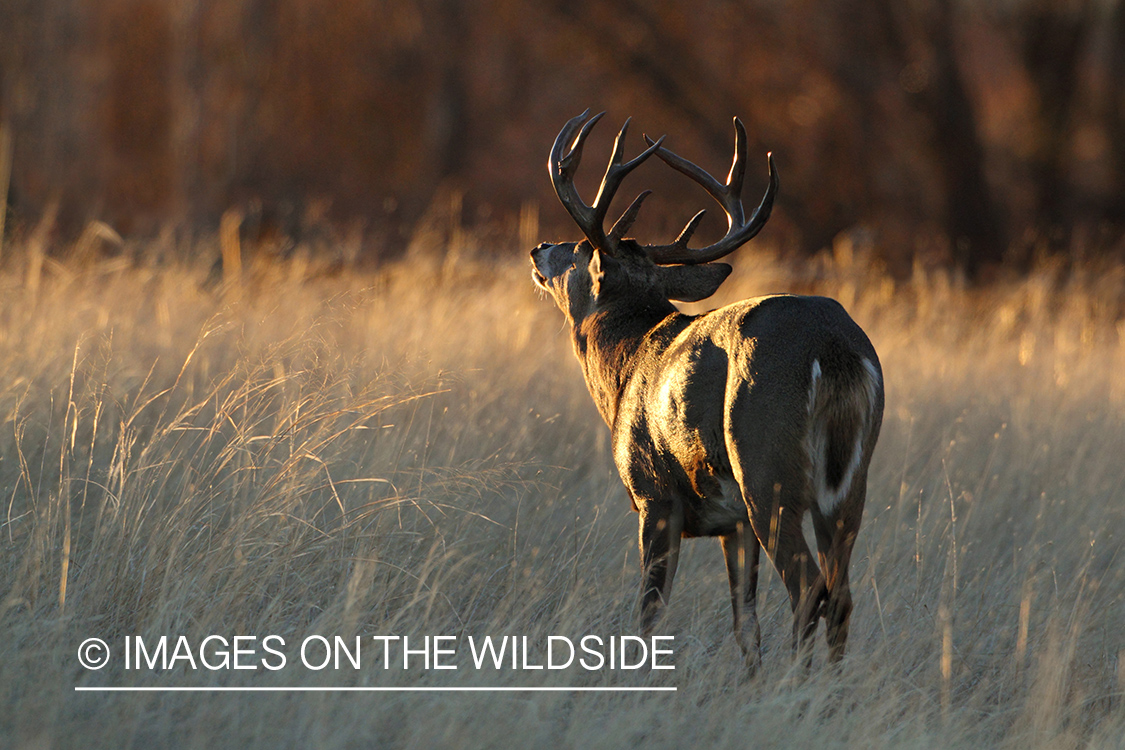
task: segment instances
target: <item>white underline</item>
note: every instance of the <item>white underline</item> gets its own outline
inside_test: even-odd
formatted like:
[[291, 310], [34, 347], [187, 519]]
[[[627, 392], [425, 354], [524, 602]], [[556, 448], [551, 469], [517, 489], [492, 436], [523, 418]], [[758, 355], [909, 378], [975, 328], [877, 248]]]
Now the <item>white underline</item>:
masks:
[[73, 689], [77, 692], [391, 692], [588, 692], [677, 692], [677, 687], [387, 687], [383, 686], [369, 687], [243, 687], [234, 686], [202, 687], [177, 686], [163, 687], [150, 686], [144, 687], [95, 687], [77, 686]]

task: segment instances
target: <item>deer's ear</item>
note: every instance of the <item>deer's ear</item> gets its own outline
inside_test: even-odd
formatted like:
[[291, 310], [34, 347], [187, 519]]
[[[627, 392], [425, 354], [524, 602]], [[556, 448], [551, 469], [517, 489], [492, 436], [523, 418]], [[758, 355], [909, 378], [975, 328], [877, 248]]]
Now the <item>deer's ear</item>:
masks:
[[704, 299], [714, 294], [733, 270], [728, 263], [707, 263], [699, 265], [687, 265], [657, 266], [657, 279], [665, 298], [678, 301], [693, 302]]

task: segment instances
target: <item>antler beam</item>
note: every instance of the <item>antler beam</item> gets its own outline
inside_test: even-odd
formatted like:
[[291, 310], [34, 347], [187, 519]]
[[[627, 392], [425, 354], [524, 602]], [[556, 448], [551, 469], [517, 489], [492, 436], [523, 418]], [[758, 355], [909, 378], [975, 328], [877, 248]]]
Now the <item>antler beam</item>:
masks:
[[655, 147], [657, 156], [670, 166], [699, 184], [722, 206], [728, 221], [728, 233], [717, 242], [704, 248], [692, 249], [687, 244], [705, 213], [701, 211], [692, 218], [675, 241], [667, 245], [647, 245], [642, 247], [653, 261], [659, 264], [699, 264], [714, 261], [730, 253], [754, 237], [768, 221], [779, 185], [779, 180], [771, 153], [767, 155], [769, 171], [769, 184], [761, 202], [749, 219], [745, 220], [741, 196], [746, 166], [746, 131], [741, 121], [736, 116], [734, 123], [736, 133], [733, 162], [725, 184], [721, 184], [706, 171], [662, 146], [663, 138], [656, 142], [644, 136], [651, 149]]

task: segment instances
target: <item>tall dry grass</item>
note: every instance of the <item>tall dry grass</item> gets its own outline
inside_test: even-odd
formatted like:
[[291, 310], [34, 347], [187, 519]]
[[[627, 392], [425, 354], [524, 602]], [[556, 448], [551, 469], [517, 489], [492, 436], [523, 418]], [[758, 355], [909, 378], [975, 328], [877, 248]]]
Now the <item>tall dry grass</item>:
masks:
[[[1064, 274], [1048, 263], [1027, 280], [971, 293], [943, 274], [923, 273], [897, 285], [844, 245], [832, 256], [800, 269], [746, 249], [719, 302], [769, 291], [816, 291], [840, 298], [871, 335], [884, 361], [888, 406], [852, 572], [856, 604], [848, 656], [838, 672], [822, 668], [823, 644], [811, 676], [794, 675], [787, 645], [791, 615], [777, 577], [766, 565], [762, 583], [763, 668], [751, 680], [743, 674], [730, 636], [725, 574], [715, 541], [688, 543], [662, 634], [675, 635], [674, 673], [496, 672], [380, 669], [307, 671], [291, 664], [282, 672], [125, 671], [119, 657], [97, 673], [80, 668], [75, 649], [91, 635], [118, 647], [125, 636], [279, 635], [292, 645], [307, 635], [526, 635], [541, 643], [548, 635], [631, 634], [639, 575], [633, 515], [608, 457], [607, 434], [587, 396], [556, 309], [532, 290], [524, 264], [413, 261], [372, 274], [317, 278], [285, 266], [244, 273], [237, 295], [191, 265], [41, 263], [30, 285], [27, 264], [11, 260], [0, 277], [0, 742], [4, 747], [482, 747], [520, 745], [579, 747], [1125, 747], [1125, 569], [1121, 555], [1125, 517], [1125, 328], [1117, 322], [1125, 275], [1120, 268]], [[348, 686], [675, 685], [674, 694], [76, 694], [74, 686]]]

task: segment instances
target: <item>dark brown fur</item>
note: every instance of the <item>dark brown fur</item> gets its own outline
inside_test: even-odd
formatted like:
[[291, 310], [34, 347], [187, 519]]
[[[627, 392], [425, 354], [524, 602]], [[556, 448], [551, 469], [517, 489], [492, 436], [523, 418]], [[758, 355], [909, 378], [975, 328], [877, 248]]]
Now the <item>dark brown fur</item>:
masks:
[[[611, 258], [585, 244], [540, 245], [533, 253], [537, 282], [553, 296], [570, 321], [575, 351], [593, 399], [611, 430], [614, 459], [640, 519], [640, 539], [645, 575], [641, 606], [644, 631], [650, 631], [671, 591], [682, 537], [719, 536], [727, 562], [737, 638], [751, 660], [756, 659], [758, 642], [755, 600], [758, 558], [762, 545], [783, 578], [795, 613], [794, 639], [799, 644], [815, 631], [817, 616], [826, 616], [831, 656], [837, 660], [843, 653], [851, 604], [846, 570], [862, 514], [867, 469], [881, 423], [883, 393], [877, 355], [865, 335], [837, 302], [826, 298], [780, 295], [748, 300], [698, 316], [682, 315], [671, 303], [659, 278], [682, 268], [687, 276], [701, 267], [657, 267], [639, 253]], [[858, 443], [861, 447], [846, 495], [827, 513], [818, 507], [807, 437], [817, 423], [827, 433], [824, 470], [831, 488], [839, 489]], [[800, 528], [804, 513], [811, 511], [822, 565], [817, 567]], [[810, 393], [814, 360], [821, 372], [816, 391]], [[716, 288], [727, 273], [709, 277]], [[751, 644], [744, 641], [743, 627], [750, 629]]]
[[[736, 638], [749, 662], [756, 662], [760, 637], [755, 609], [759, 554], [763, 545], [785, 583], [794, 613], [794, 644], [800, 646], [815, 630], [818, 617], [825, 616], [831, 659], [843, 656], [852, 606], [847, 571], [865, 500], [867, 471], [881, 423], [884, 395], [878, 359], [868, 339], [837, 302], [824, 298], [781, 295], [748, 300], [699, 316], [681, 315], [669, 300], [696, 301], [712, 295], [731, 272], [731, 266], [715, 262], [752, 238], [767, 221], [779, 183], [772, 157], [768, 158], [770, 183], [757, 209], [747, 217], [740, 199], [746, 162], [746, 132], [736, 117], [734, 160], [725, 184], [653, 140], [642, 154], [625, 162], [624, 143], [628, 122], [621, 128], [594, 204], [586, 205], [572, 183], [586, 137], [601, 115], [568, 120], [553, 144], [548, 166], [556, 193], [587, 239], [579, 243], [544, 243], [532, 251], [533, 279], [553, 297], [570, 322], [575, 352], [594, 402], [611, 430], [614, 459], [640, 521], [640, 544], [644, 575], [641, 599], [643, 629], [649, 633], [671, 591], [682, 537], [719, 536], [727, 565]], [[624, 237], [648, 192], [642, 193], [607, 233], [602, 222], [622, 178], [652, 155], [698, 183], [721, 205], [728, 219], [728, 234], [705, 249], [687, 247], [702, 211], [670, 245], [641, 245]], [[811, 514], [821, 563], [815, 563], [800, 527], [806, 511]]]

